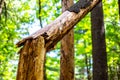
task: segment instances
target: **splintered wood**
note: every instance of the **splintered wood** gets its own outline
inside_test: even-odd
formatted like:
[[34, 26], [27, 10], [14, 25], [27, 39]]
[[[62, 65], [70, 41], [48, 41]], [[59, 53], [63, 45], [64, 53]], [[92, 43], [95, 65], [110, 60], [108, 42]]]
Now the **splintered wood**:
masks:
[[62, 14], [55, 20], [49, 24], [45, 26], [45, 27], [41, 29], [29, 36], [23, 39], [17, 43], [18, 48], [19, 47], [24, 45], [27, 40], [31, 40], [40, 37], [38, 36], [43, 36], [45, 40], [45, 46], [47, 51], [51, 50], [52, 49], [53, 49], [57, 42], [61, 40], [73, 27], [75, 25], [83, 18], [84, 18], [85, 15], [91, 10], [92, 10], [93, 6], [94, 8], [96, 4], [97, 5], [101, 0], [93, 0], [90, 6], [85, 9], [81, 9], [79, 13], [75, 14], [77, 13], [66, 11]]
[[16, 44], [18, 48], [19, 47], [23, 46], [19, 52], [20, 54], [19, 63], [18, 67], [17, 78], [16, 80], [44, 80], [44, 68], [45, 56], [46, 52], [54, 48], [54, 47], [57, 43], [59, 41], [72, 29], [74, 25], [75, 25], [94, 7], [102, 0], [93, 0], [90, 6], [85, 9], [81, 9], [79, 13], [75, 14], [77, 13], [66, 11], [55, 20], [48, 25], [41, 29], [29, 36], [23, 39]]
[[43, 77], [44, 73], [43, 75], [44, 70], [43, 72], [44, 67], [43, 69], [44, 63], [44, 59], [46, 51], [45, 47], [44, 46], [45, 42], [44, 44], [44, 38], [42, 37], [38, 37], [37, 39], [33, 40], [27, 40], [25, 44], [20, 53], [19, 63], [18, 68], [17, 76], [17, 80], [44, 80]]

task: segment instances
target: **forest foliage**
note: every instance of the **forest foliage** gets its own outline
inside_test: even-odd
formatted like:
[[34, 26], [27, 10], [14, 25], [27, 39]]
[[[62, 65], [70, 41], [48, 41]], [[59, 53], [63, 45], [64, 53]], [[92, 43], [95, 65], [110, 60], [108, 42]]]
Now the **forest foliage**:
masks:
[[[16, 76], [19, 54], [17, 54], [18, 50], [15, 45], [20, 39], [28, 35], [30, 31], [29, 28], [35, 28], [37, 27], [32, 24], [38, 24], [39, 27], [41, 27], [40, 24], [45, 25], [49, 23], [59, 16], [62, 13], [61, 8], [61, 1], [59, 0], [41, 0], [41, 4], [39, 4], [39, 0], [6, 0], [4, 5], [3, 8], [2, 14], [0, 16], [0, 37], [1, 35], [0, 42], [0, 80], [15, 80]], [[118, 2], [113, 0], [103, 0], [104, 19], [106, 38], [107, 56], [108, 70], [109, 80], [117, 80], [119, 75], [120, 75], [120, 40], [119, 42], [120, 37], [119, 32], [120, 34], [120, 24], [118, 10]], [[87, 16], [74, 27], [74, 34], [75, 60], [75, 77], [76, 79], [87, 80], [87, 76], [90, 75], [92, 79], [92, 50], [91, 31], [90, 14], [87, 15]], [[47, 53], [46, 64], [46, 70], [47, 80], [57, 80], [59, 79], [60, 69], [60, 43], [56, 44], [56, 49], [52, 51]], [[87, 74], [87, 66], [90, 72], [91, 73]], [[42, 21], [40, 23], [40, 17]]]

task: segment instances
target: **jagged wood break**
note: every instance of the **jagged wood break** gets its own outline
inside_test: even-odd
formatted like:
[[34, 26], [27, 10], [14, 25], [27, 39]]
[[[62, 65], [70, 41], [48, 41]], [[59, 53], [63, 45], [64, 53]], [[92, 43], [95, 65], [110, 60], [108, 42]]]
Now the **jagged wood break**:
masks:
[[17, 76], [17, 80], [44, 80], [44, 74], [43, 70], [44, 70], [43, 64], [44, 64], [45, 53], [55, 47], [53, 46], [64, 37], [73, 27], [75, 25], [91, 10], [92, 10], [93, 6], [94, 7], [102, 0], [93, 0], [89, 6], [84, 9], [80, 9], [80, 12], [76, 14], [75, 12], [66, 11], [55, 20], [48, 25], [41, 29], [29, 36], [18, 42], [17, 45], [18, 47], [23, 46], [20, 51], [19, 53], [20, 53], [19, 63], [18, 68]]
[[[80, 12], [76, 14], [76, 13], [73, 12], [75, 11], [71, 12], [70, 12], [67, 10], [55, 20], [49, 24], [45, 26], [45, 27], [41, 29], [29, 36], [23, 39], [16, 44], [18, 47], [23, 46], [27, 40], [32, 40], [40, 36], [43, 36], [45, 40], [45, 46], [47, 50], [47, 51], [51, 50], [58, 41], [62, 39], [60, 38], [64, 38], [62, 37], [69, 32], [73, 27], [75, 25], [91, 10], [92, 10], [92, 8], [96, 6], [101, 0], [92, 0], [94, 1], [90, 2], [91, 4], [84, 9], [80, 9]], [[79, 4], [77, 3], [72, 6], [76, 5], [77, 6], [76, 4]]]

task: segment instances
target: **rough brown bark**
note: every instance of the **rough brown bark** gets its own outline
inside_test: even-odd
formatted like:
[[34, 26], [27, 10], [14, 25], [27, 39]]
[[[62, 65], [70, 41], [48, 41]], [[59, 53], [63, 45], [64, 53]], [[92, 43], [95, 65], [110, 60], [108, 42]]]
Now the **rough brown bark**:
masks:
[[78, 23], [77, 22], [81, 20], [90, 10], [98, 4], [101, 0], [93, 0], [93, 1], [90, 6], [84, 9], [81, 9], [79, 13], [77, 14], [73, 12], [66, 11], [54, 21], [50, 24], [34, 33], [34, 34], [31, 35], [26, 38], [25, 38], [17, 43], [18, 48], [19, 47], [22, 46], [24, 47], [20, 50], [19, 54], [20, 53], [19, 65], [18, 66], [17, 80], [44, 80], [43, 77], [44, 72], [43, 74], [44, 67], [43, 69], [45, 55], [46, 51], [48, 51], [52, 49], [56, 43], [62, 39], [73, 27], [73, 26]]
[[75, 14], [77, 13], [66, 11], [55, 20], [48, 25], [34, 33], [26, 38], [25, 38], [17, 43], [18, 48], [19, 47], [23, 45], [24, 45], [25, 42], [30, 39], [34, 39], [40, 36], [43, 36], [45, 40], [45, 46], [47, 51], [52, 50], [50, 49], [54, 48], [54, 45], [64, 37], [73, 27], [75, 25], [91, 10], [92, 10], [92, 8], [96, 6], [101, 0], [93, 0], [91, 3], [91, 5], [84, 9], [81, 9], [79, 13]]
[[19, 63], [18, 67], [17, 78], [16, 80], [44, 80], [44, 78], [42, 77], [44, 77], [43, 73], [44, 75], [43, 71], [44, 69], [43, 65], [44, 67], [44, 59], [46, 51], [45, 47], [44, 46], [45, 42], [44, 44], [44, 39], [43, 37], [39, 37], [36, 39], [31, 41], [31, 40], [26, 41], [25, 45], [24, 46], [21, 50], [20, 54]]
[[91, 26], [92, 32], [92, 44], [93, 52], [92, 50], [93, 54], [93, 80], [106, 80], [108, 79], [107, 72], [107, 56], [106, 49], [105, 36], [104, 23], [103, 18], [104, 20], [103, 15], [103, 13], [102, 2], [96, 6], [91, 12], [91, 22], [92, 28]]
[[[69, 32], [68, 33], [68, 34], [64, 36], [62, 40], [61, 41], [61, 51], [60, 66], [60, 80], [74, 80], [74, 30], [73, 29]], [[63, 12], [71, 6], [73, 5], [73, 0], [62, 0], [62, 12]]]

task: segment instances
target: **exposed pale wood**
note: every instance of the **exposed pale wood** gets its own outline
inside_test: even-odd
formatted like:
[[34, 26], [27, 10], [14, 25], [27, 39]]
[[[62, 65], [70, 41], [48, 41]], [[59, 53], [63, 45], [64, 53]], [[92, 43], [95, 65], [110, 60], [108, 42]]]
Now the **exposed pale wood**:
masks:
[[47, 51], [53, 48], [56, 43], [63, 38], [63, 36], [69, 32], [73, 27], [75, 25], [87, 14], [90, 10], [98, 4], [101, 0], [93, 0], [93, 1], [90, 6], [85, 9], [83, 9], [77, 14], [73, 12], [66, 11], [55, 20], [49, 24], [45, 26], [45, 27], [41, 29], [29, 36], [30, 37], [25, 38], [19, 42], [17, 44], [18, 47], [24, 45], [24, 44], [26, 41], [26, 40], [30, 39], [34, 39], [40, 36], [40, 35], [44, 37], [45, 39], [45, 46], [47, 50]]
[[44, 73], [43, 75], [43, 71], [44, 67], [43, 68], [44, 63], [44, 59], [46, 51], [45, 47], [44, 46], [45, 42], [44, 44], [44, 38], [40, 36], [36, 39], [31, 41], [32, 40], [27, 40], [25, 43], [25, 44], [20, 53], [19, 63], [18, 67], [17, 78], [16, 80], [44, 80], [43, 77]]
[[73, 26], [77, 24], [77, 22], [81, 20], [94, 6], [98, 4], [101, 0], [93, 0], [93, 1], [90, 6], [85, 9], [79, 10], [81, 11], [77, 14], [73, 12], [66, 11], [55, 20], [48, 25], [34, 33], [26, 38], [25, 38], [19, 42], [17, 44], [18, 47], [22, 46], [23, 45], [24, 45], [21, 49], [19, 53], [20, 53], [19, 63], [18, 68], [17, 76], [17, 80], [44, 80], [43, 75], [44, 77], [44, 67], [43, 69], [45, 55], [46, 51], [48, 51], [52, 49], [56, 43], [62, 39], [64, 35], [65, 36], [73, 27]]
[[17, 46], [21, 46], [25, 44], [23, 43], [27, 42], [25, 41], [29, 39], [34, 39], [40, 36], [40, 35], [44, 37], [45, 39], [45, 46], [47, 50], [47, 51], [53, 48], [56, 43], [63, 38], [64, 35], [70, 31], [73, 27], [73, 26], [77, 24], [77, 22], [81, 20], [90, 10], [98, 4], [101, 0], [93, 0], [93, 1], [90, 6], [85, 9], [83, 9], [77, 14], [73, 12], [66, 11], [55, 20], [49, 24], [45, 26], [45, 27], [41, 29], [29, 36], [30, 37], [25, 38], [19, 42], [18, 41]]

